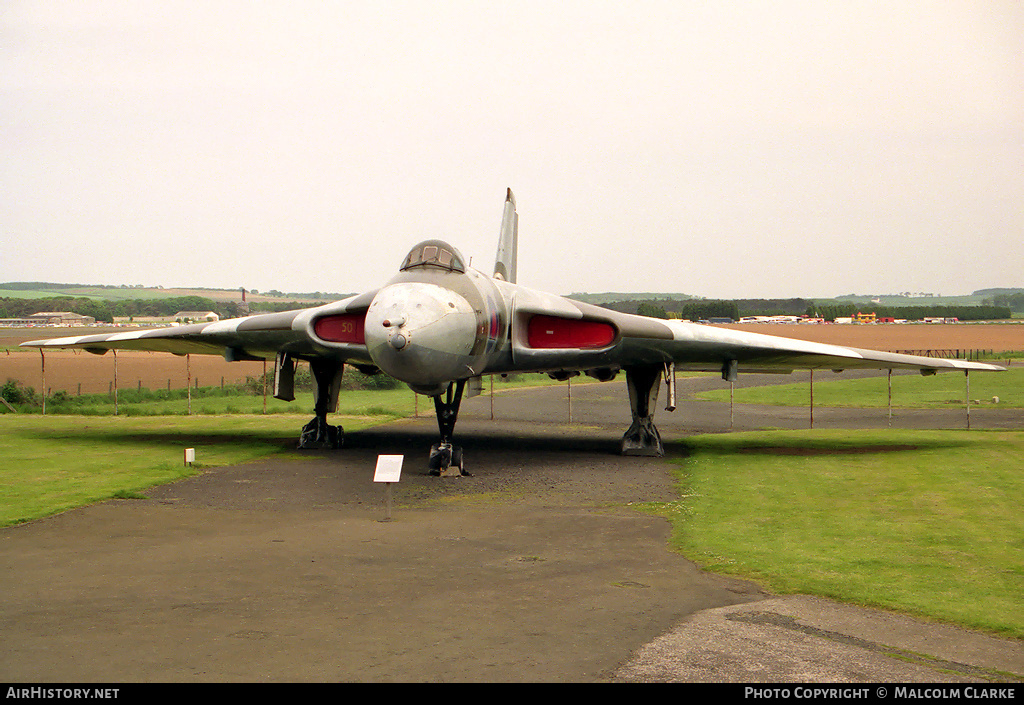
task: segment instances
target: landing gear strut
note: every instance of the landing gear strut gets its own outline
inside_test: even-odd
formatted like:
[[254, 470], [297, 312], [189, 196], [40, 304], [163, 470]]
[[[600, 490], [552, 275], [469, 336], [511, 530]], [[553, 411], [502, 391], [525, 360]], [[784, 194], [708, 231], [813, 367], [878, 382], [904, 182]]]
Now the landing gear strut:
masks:
[[633, 421], [622, 440], [621, 451], [622, 455], [650, 456], [659, 457], [665, 455], [659, 432], [653, 422], [654, 409], [656, 405], [663, 367], [649, 367], [625, 368]]
[[471, 475], [465, 471], [462, 448], [451, 443], [452, 438], [465, 385], [465, 379], [450, 383], [445, 394], [433, 397], [441, 439], [439, 443], [434, 444], [431, 449], [428, 464], [431, 475], [454, 476]]
[[332, 426], [327, 423], [327, 414], [337, 410], [340, 385], [344, 368], [343, 364], [327, 360], [312, 360], [310, 366], [316, 385], [314, 410], [315, 418], [305, 425], [301, 431], [298, 449], [337, 449], [342, 447], [344, 436], [342, 425]]

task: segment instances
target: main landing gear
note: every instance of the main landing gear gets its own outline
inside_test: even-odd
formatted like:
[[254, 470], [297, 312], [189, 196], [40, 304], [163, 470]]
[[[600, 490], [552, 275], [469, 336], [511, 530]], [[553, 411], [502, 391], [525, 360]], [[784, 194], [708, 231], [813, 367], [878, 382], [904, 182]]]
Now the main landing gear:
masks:
[[[674, 391], [674, 367], [661, 365], [629, 367], [625, 369], [633, 420], [621, 443], [622, 455], [662, 457], [664, 450], [660, 435], [653, 421], [663, 371], [670, 381], [669, 411], [675, 408]], [[428, 463], [431, 474], [443, 476], [470, 475], [465, 469], [462, 448], [451, 443], [461, 401], [466, 383], [465, 379], [450, 383], [444, 395], [433, 396], [441, 440], [432, 446]]]
[[622, 439], [621, 450], [622, 455], [659, 457], [665, 455], [660, 435], [653, 422], [654, 410], [657, 400], [663, 367], [645, 366], [639, 367], [625, 368], [633, 422]]
[[[660, 435], [653, 422], [654, 412], [664, 368], [660, 366], [638, 366], [625, 369], [633, 422], [621, 440], [621, 454], [626, 455], [649, 456], [664, 456], [664, 451]], [[299, 449], [336, 449], [342, 447], [344, 435], [342, 426], [333, 426], [327, 423], [327, 414], [336, 410], [343, 369], [343, 365], [331, 361], [315, 360], [309, 363], [316, 383], [315, 417], [303, 427], [298, 445]], [[433, 397], [441, 439], [431, 447], [428, 462], [430, 474], [441, 476], [467, 476], [462, 448], [453, 444], [452, 438], [467, 380], [459, 380], [449, 384], [445, 392]], [[275, 378], [275, 397], [287, 400], [294, 399], [293, 389], [294, 359], [283, 353], [278, 356]], [[670, 393], [670, 409], [675, 407]], [[674, 382], [674, 373], [669, 376]]]
[[[311, 360], [310, 367], [315, 383], [315, 401], [314, 408], [315, 418], [305, 425], [301, 431], [298, 445], [298, 449], [337, 449], [342, 447], [344, 438], [343, 426], [333, 426], [327, 423], [327, 414], [337, 410], [340, 385], [344, 368], [343, 364], [327, 360]], [[275, 397], [290, 400], [294, 399], [293, 381], [295, 361], [285, 354], [279, 354], [275, 379]]]
[[462, 447], [453, 445], [451, 442], [466, 381], [459, 380], [449, 384], [445, 394], [433, 396], [441, 440], [431, 447], [428, 463], [430, 474], [442, 476], [466, 476], [470, 475], [465, 469]]

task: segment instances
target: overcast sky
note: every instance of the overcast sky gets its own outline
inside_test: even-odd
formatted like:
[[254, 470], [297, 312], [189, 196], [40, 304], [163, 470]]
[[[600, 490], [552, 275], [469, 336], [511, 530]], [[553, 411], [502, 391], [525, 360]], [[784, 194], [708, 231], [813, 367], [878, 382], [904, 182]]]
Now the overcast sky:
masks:
[[354, 292], [378, 286], [392, 276], [410, 246], [426, 238], [446, 239], [482, 270], [493, 266], [505, 188], [514, 189], [520, 217], [519, 283], [551, 292], [658, 291], [731, 298], [914, 292], [958, 294], [995, 286], [1024, 286], [1024, 4], [1018, 0], [780, 1], [454, 2], [44, 1], [3, 0], [0, 11], [0, 280]]

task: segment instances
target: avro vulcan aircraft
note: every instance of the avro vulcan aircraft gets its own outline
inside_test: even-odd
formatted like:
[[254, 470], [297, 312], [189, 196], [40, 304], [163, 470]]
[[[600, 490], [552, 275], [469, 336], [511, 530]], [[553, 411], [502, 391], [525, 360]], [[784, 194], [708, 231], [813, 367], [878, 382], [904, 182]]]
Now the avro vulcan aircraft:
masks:
[[491, 274], [470, 268], [458, 250], [441, 240], [428, 240], [414, 246], [401, 263], [398, 273], [381, 288], [314, 308], [159, 329], [32, 341], [22, 345], [43, 348], [78, 348], [102, 355], [109, 348], [222, 355], [228, 360], [275, 360], [274, 397], [294, 400], [293, 379], [297, 359], [309, 362], [316, 384], [314, 418], [301, 430], [300, 448], [336, 448], [342, 445], [342, 428], [328, 425], [327, 414], [336, 410], [341, 377], [346, 363], [368, 373], [384, 372], [434, 400], [441, 439], [430, 451], [428, 465], [434, 473], [444, 474], [465, 469], [461, 449], [451, 443], [464, 390], [478, 388], [481, 375], [538, 370], [561, 380], [581, 372], [604, 382], [625, 371], [633, 420], [620, 445], [624, 454], [662, 455], [663, 447], [652, 417], [663, 375], [668, 385], [669, 409], [674, 408], [675, 369], [714, 371], [733, 381], [739, 372], [790, 372], [796, 369], [918, 369], [925, 375], [941, 370], [1002, 370], [994, 364], [938, 359], [822, 344], [685, 322], [625, 314], [517, 285], [518, 214], [511, 190], [507, 191], [495, 265]]

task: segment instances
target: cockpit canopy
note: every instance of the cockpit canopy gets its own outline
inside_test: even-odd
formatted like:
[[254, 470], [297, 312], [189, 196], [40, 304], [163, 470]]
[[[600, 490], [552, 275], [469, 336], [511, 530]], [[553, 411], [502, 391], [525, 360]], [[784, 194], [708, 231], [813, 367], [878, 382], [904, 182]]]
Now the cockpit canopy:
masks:
[[416, 245], [409, 253], [400, 268], [401, 271], [423, 267], [434, 267], [454, 272], [465, 273], [466, 269], [462, 256], [455, 248], [440, 240], [427, 240]]

